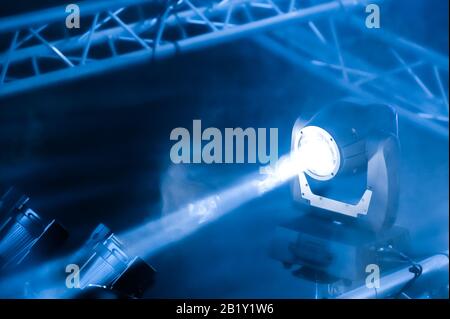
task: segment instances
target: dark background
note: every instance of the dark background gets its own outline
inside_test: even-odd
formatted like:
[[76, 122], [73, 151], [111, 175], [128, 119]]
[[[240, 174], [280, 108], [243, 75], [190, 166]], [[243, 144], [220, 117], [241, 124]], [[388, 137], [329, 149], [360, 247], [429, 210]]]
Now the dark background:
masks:
[[[299, 114], [310, 114], [318, 106], [343, 96], [343, 92], [263, 51], [249, 40], [242, 40], [203, 51], [152, 64], [145, 64], [0, 100], [0, 184], [4, 190], [8, 185], [15, 185], [32, 197], [32, 204], [42, 215], [60, 220], [71, 232], [71, 245], [78, 246], [98, 222], [104, 222], [118, 233], [169, 211], [172, 203], [163, 196], [173, 188], [180, 189], [180, 201], [188, 201], [202, 194], [229, 184], [243, 174], [257, 169], [257, 165], [196, 165], [170, 166], [170, 130], [179, 126], [191, 128], [193, 119], [202, 119], [203, 127], [279, 127], [280, 154], [288, 152], [292, 125]], [[148, 259], [158, 270], [157, 283], [149, 297], [313, 297], [313, 286], [294, 277], [278, 263], [267, 256], [267, 246], [276, 224], [298, 213], [292, 208], [288, 186], [284, 187], [249, 203]], [[398, 223], [410, 229], [416, 256], [428, 255], [448, 248], [448, 138], [442, 138], [400, 119], [400, 133], [402, 146], [401, 185], [401, 200]], [[448, 1], [397, 1], [386, 9], [386, 27], [448, 55]], [[16, 1], [0, 4], [1, 17], [54, 5], [58, 1]]]

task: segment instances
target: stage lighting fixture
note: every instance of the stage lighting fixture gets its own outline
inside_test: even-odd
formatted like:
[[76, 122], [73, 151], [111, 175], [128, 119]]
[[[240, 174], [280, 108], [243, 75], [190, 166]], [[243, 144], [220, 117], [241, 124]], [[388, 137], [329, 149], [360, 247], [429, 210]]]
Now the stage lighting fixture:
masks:
[[82, 291], [79, 297], [83, 298], [87, 297], [92, 298], [114, 298], [118, 297], [131, 298], [140, 298], [153, 283], [154, 281], [155, 270], [143, 260], [139, 257], [131, 257], [127, 254], [123, 245], [116, 236], [109, 228], [102, 224], [99, 224], [78, 254], [76, 264], [81, 265], [80, 270], [80, 287]]
[[376, 250], [389, 245], [403, 251], [407, 250], [409, 239], [408, 232], [403, 228], [394, 226], [397, 212], [399, 189], [398, 172], [399, 148], [397, 115], [394, 109], [387, 105], [369, 104], [348, 98], [323, 108], [309, 120], [298, 118], [292, 132], [291, 154], [300, 167], [292, 183], [292, 194], [294, 201], [303, 213], [300, 217], [278, 228], [275, 238], [272, 243], [271, 256], [286, 264], [295, 265], [314, 270], [305, 272], [325, 275], [331, 278], [358, 280], [366, 275], [366, 266], [371, 263], [380, 263]]
[[54, 220], [48, 222], [28, 206], [29, 198], [21, 194], [12, 187], [0, 198], [0, 272], [12, 270], [16, 270], [20, 267], [29, 266], [53, 255], [67, 238], [68, 234], [64, 228]]
[[292, 153], [301, 161], [302, 169], [293, 183], [293, 196], [295, 201], [310, 206], [315, 213], [340, 221], [349, 222], [353, 221], [370, 230], [377, 231], [392, 226], [396, 217], [399, 191], [398, 178], [399, 143], [397, 129], [397, 115], [393, 109], [386, 105], [366, 105], [343, 101], [323, 109], [309, 121], [297, 120], [292, 133]]

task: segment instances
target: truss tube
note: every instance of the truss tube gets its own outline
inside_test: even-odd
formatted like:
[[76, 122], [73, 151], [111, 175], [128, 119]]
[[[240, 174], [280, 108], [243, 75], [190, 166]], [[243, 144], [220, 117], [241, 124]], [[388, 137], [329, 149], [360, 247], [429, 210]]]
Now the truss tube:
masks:
[[[273, 26], [273, 27], [294, 21], [301, 21], [306, 18], [311, 19], [316, 19], [327, 13], [331, 13], [343, 8], [340, 6], [356, 6], [360, 3], [350, 0], [345, 1], [335, 1], [306, 8], [250, 23], [232, 28], [223, 29], [218, 31], [191, 38], [192, 45], [197, 46], [200, 48], [222, 42], [221, 37], [225, 37], [224, 41], [229, 41], [247, 35], [247, 33], [256, 30], [263, 31]], [[48, 48], [44, 45], [37, 45], [30, 47], [15, 51], [13, 56], [10, 57], [10, 62], [18, 61], [48, 53]], [[73, 50], [84, 46], [88, 40], [87, 37], [77, 37], [61, 40], [51, 43], [55, 46], [62, 50]], [[91, 37], [92, 44], [96, 44], [107, 41], [107, 36], [111, 36], [116, 37], [128, 33], [121, 27], [115, 27], [110, 29], [96, 32]], [[129, 25], [138, 34], [147, 30], [152, 26], [150, 19], [143, 22], [137, 22]], [[194, 11], [185, 11], [178, 14], [179, 18], [187, 19], [196, 15]], [[217, 15], [224, 12], [229, 8], [225, 7], [214, 9], [213, 14]], [[172, 15], [167, 19], [166, 24], [169, 25], [176, 23], [176, 18]], [[7, 58], [4, 53], [0, 58], [0, 63], [3, 63]], [[198, 11], [204, 13], [208, 8], [199, 8]], [[252, 2], [248, 0], [239, 2], [239, 3]], [[186, 41], [186, 45], [190, 42], [191, 41]], [[203, 41], [207, 43], [201, 45]], [[233, 2], [234, 6], [238, 4]]]
[[[323, 79], [330, 82], [334, 85], [337, 85], [343, 89], [369, 101], [389, 103], [389, 101], [382, 99], [351, 84], [335, 77], [330, 77], [330, 74], [324, 70], [320, 70], [304, 59], [300, 58], [298, 54], [287, 48], [278, 42], [271, 38], [266, 36], [262, 36], [255, 39], [255, 42], [265, 49], [303, 69], [307, 70], [319, 76]], [[448, 138], [448, 127], [444, 127], [436, 123], [417, 116], [417, 114], [403, 107], [396, 107], [399, 115], [441, 136]]]
[[[10, 57], [10, 61], [18, 61], [48, 53], [48, 48], [44, 45], [36, 45], [14, 51], [14, 57]], [[93, 45], [108, 41], [108, 37], [118, 37], [127, 34], [127, 32], [122, 26], [118, 26], [105, 30], [94, 32], [91, 38], [91, 44]], [[53, 45], [63, 50], [74, 50], [83, 47], [88, 41], [88, 36], [75, 36], [70, 38], [52, 42]], [[155, 25], [157, 18], [153, 18], [138, 22], [129, 24], [129, 26], [135, 33], [139, 34], [149, 29]], [[183, 11], [178, 14], [178, 19], [189, 19], [196, 15], [196, 13], [191, 11]], [[172, 25], [176, 23], [176, 18], [172, 15], [165, 21], [166, 25]], [[229, 7], [225, 7], [223, 8], [218, 8], [214, 10], [214, 14], [219, 14]], [[0, 63], [3, 63], [7, 59], [6, 54], [0, 55]], [[207, 10], [207, 8], [198, 8], [199, 12], [203, 12]], [[240, 3], [249, 2], [249, 0], [241, 0]], [[91, 14], [95, 14], [98, 12], [94, 12]]]
[[[37, 57], [48, 53], [48, 47], [44, 45], [36, 45], [15, 51], [13, 56], [11, 56], [9, 61], [12, 62], [24, 60], [28, 58]], [[107, 30], [97, 31], [93, 33], [90, 40], [92, 45], [108, 41], [108, 36], [117, 37], [127, 34], [127, 31], [120, 27], [115, 27]], [[88, 36], [84, 37], [73, 37], [68, 40], [61, 40], [52, 42], [52, 45], [64, 51], [69, 50], [73, 50], [84, 47], [89, 40]], [[149, 23], [135, 23], [130, 25], [130, 26], [135, 32], [140, 33], [146, 30], [150, 27]], [[7, 57], [4, 55], [0, 57], [0, 63], [4, 63]]]
[[[415, 275], [409, 270], [410, 266], [408, 266], [399, 270], [386, 275], [380, 278], [380, 288], [375, 289], [373, 288], [367, 288], [365, 285], [338, 296], [338, 299], [359, 299], [382, 298], [387, 298], [392, 297], [399, 293], [404, 286], [410, 281], [413, 280]], [[441, 272], [446, 272], [448, 276], [449, 259], [447, 250], [447, 252], [429, 257], [419, 262], [422, 267], [422, 275], [417, 280], [419, 281], [423, 278]]]
[[165, 43], [160, 45], [154, 50], [143, 49], [138, 51], [95, 61], [91, 63], [63, 69], [49, 73], [42, 74], [23, 79], [15, 80], [0, 87], [0, 96], [4, 96], [60, 82], [66, 80], [78, 78], [99, 73], [152, 59], [161, 59], [169, 57], [181, 52], [186, 52], [200, 49], [250, 35], [256, 32], [262, 31], [288, 23], [298, 21], [310, 20], [342, 10], [343, 6], [349, 8], [358, 6], [360, 3], [353, 0], [342, 0], [338, 1], [333, 1], [307, 8], [299, 9], [295, 11], [244, 24], [215, 31], [185, 39], [172, 43]]
[[209, 33], [188, 39], [179, 42], [179, 47], [181, 52], [184, 52], [209, 46], [247, 36], [255, 32], [265, 31], [273, 27], [278, 27], [286, 23], [298, 22], [317, 19], [321, 17], [325, 14], [331, 14], [337, 11], [342, 10], [342, 6], [353, 7], [360, 5], [360, 3], [352, 0], [340, 0], [318, 5], [308, 8], [301, 9], [292, 12], [253, 22], [234, 28], [229, 28], [215, 32]]
[[[376, 96], [387, 98], [392, 101], [395, 101], [394, 95], [398, 94], [400, 92], [404, 95], [410, 98], [408, 104], [410, 106], [421, 112], [425, 112], [427, 108], [433, 109], [439, 102], [436, 97], [424, 99], [423, 97], [423, 93], [415, 90], [411, 90], [411, 87], [405, 85], [405, 83], [388, 77], [384, 78], [382, 76], [379, 80], [384, 87], [395, 88], [396, 91], [380, 89], [380, 93]], [[320, 58], [326, 61], [331, 61], [329, 52], [333, 51], [328, 45], [321, 44], [320, 49], [316, 46], [314, 46], [314, 42], [308, 41], [310, 36], [305, 32], [301, 34], [302, 42], [301, 47], [289, 37], [283, 38], [283, 40], [289, 43], [291, 47], [298, 47], [298, 49], [306, 52], [313, 56], [316, 55], [321, 54]], [[374, 74], [382, 74], [382, 71], [369, 63], [364, 61], [360, 58], [350, 53], [346, 52], [344, 56], [347, 61], [352, 61], [352, 64], [358, 68]], [[353, 91], [358, 90], [364, 90], [353, 84], [349, 84]], [[402, 65], [403, 71], [407, 70], [404, 65]], [[372, 85], [372, 87], [376, 87], [380, 85]], [[422, 103], [419, 101], [426, 101], [426, 103]], [[301, 30], [297, 30], [298, 33]], [[281, 38], [278, 35], [277, 38]]]
[[[449, 66], [449, 59], [438, 52], [422, 46], [407, 39], [400, 37], [385, 30], [382, 32], [375, 31], [371, 33], [371, 36], [376, 37], [383, 41], [390, 43], [391, 45], [414, 51], [419, 55], [427, 59], [431, 63], [435, 64], [441, 68], [448, 70]], [[359, 28], [364, 27], [362, 19], [356, 19], [354, 16], [347, 20], [353, 25]]]
[[[50, 23], [65, 19], [67, 15], [65, 11], [67, 4], [65, 5], [47, 9], [15, 16], [2, 18], [0, 20], [0, 33], [18, 30]], [[150, 2], [154, 0], [116, 0], [112, 1], [108, 0], [96, 1], [91, 1], [87, 0], [78, 4], [81, 14], [86, 15], [91, 15], [103, 10], [114, 10], [123, 7], [128, 7], [134, 5]]]

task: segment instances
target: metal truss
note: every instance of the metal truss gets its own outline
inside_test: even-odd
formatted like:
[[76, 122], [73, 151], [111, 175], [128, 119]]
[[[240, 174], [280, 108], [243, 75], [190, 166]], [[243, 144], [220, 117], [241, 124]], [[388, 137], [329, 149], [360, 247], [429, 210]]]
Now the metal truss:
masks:
[[344, 11], [341, 15], [330, 16], [322, 20], [298, 25], [293, 28], [285, 28], [271, 32], [266, 36], [257, 38], [257, 43], [266, 49], [302, 68], [307, 70], [342, 88], [352, 96], [376, 103], [386, 103], [395, 107], [401, 116], [419, 124], [448, 139], [448, 119], [449, 113], [448, 90], [448, 57], [391, 33], [382, 28], [372, 30], [367, 28], [363, 19], [354, 13]]
[[[371, 30], [366, 28], [362, 18], [351, 12], [364, 13], [365, 1], [349, 0], [116, 0], [86, 1], [79, 5], [82, 19], [80, 29], [67, 29], [65, 25], [66, 14], [65, 6], [15, 17], [0, 19], [0, 97], [25, 91], [56, 83], [127, 66], [141, 62], [167, 58], [181, 53], [204, 48], [220, 43], [251, 35], [259, 31], [270, 31], [268, 35], [254, 37], [258, 44], [301, 67], [322, 77], [353, 95], [372, 101], [394, 105], [401, 115], [448, 137], [448, 58], [419, 45], [387, 32], [384, 28]], [[297, 22], [292, 29], [288, 26], [271, 31], [274, 27], [283, 26], [289, 22]]]
[[144, 61], [166, 58], [176, 54], [202, 48], [248, 35], [256, 31], [261, 31], [290, 21], [309, 20], [324, 14], [328, 15], [343, 8], [350, 8], [357, 5], [359, 1], [349, 0], [311, 2], [308, 6], [303, 0], [124, 0], [109, 1], [85, 1], [79, 5], [82, 19], [80, 29], [67, 29], [65, 23], [67, 15], [63, 7], [0, 20], [0, 51], [4, 51], [0, 56], [1, 71], [0, 76], [0, 97], [35, 88], [113, 69]]

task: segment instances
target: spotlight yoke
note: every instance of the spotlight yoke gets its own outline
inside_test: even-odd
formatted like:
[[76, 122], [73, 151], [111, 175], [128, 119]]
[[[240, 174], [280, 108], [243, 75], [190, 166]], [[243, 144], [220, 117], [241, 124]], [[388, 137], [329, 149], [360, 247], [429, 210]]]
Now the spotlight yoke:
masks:
[[[303, 168], [291, 185], [294, 202], [310, 205], [313, 213], [340, 221], [356, 222], [365, 228], [376, 231], [393, 226], [396, 216], [398, 197], [398, 177], [397, 173], [399, 146], [397, 128], [397, 115], [391, 107], [384, 105], [366, 105], [345, 101], [341, 101], [324, 109], [309, 121], [297, 120], [293, 128], [291, 150], [294, 156], [302, 162]], [[353, 193], [351, 200], [340, 200], [340, 197], [350, 197], [345, 192]], [[316, 174], [322, 165], [322, 174]], [[355, 186], [361, 186], [360, 190], [355, 190]]]

